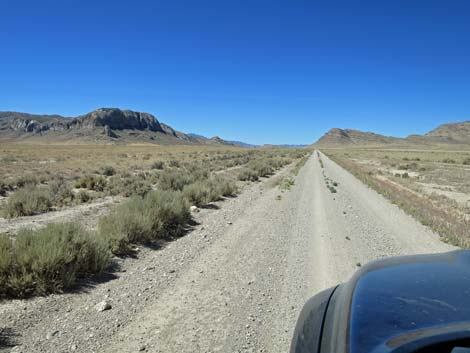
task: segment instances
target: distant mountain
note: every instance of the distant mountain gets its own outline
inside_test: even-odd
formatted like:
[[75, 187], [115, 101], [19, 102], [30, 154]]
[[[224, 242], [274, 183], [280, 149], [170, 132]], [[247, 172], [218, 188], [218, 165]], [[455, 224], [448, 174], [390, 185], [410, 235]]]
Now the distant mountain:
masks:
[[220, 138], [206, 139], [180, 132], [159, 121], [151, 114], [113, 108], [101, 108], [84, 115], [69, 118], [58, 115], [42, 115], [13, 112], [0, 112], [0, 140], [27, 142], [68, 143], [83, 143], [87, 142], [104, 143], [136, 143], [183, 144], [221, 145], [229, 144]]
[[277, 146], [288, 148], [303, 148], [308, 146], [309, 145], [301, 144], [282, 144]]
[[320, 138], [314, 145], [373, 145], [388, 144], [398, 142], [398, 138], [384, 136], [382, 135], [370, 132], [363, 132], [358, 130], [346, 129], [333, 128]]
[[470, 144], [470, 121], [465, 121], [465, 122], [446, 124], [441, 125], [437, 128], [425, 134], [426, 137], [434, 140], [449, 143], [459, 143]]
[[242, 146], [240, 147], [254, 148], [259, 147], [259, 145], [251, 144], [240, 141], [235, 141], [231, 140], [233, 141], [227, 141], [235, 145]]
[[385, 136], [370, 132], [364, 132], [357, 130], [334, 128], [330, 130], [312, 145], [315, 146], [350, 146], [355, 145], [359, 146], [386, 145], [421, 144], [470, 144], [470, 121], [465, 122], [444, 124], [433, 130], [423, 135], [414, 134], [404, 138]]
[[209, 138], [202, 135], [197, 134], [193, 133], [189, 133], [186, 135], [196, 138], [208, 140]]
[[[239, 141], [236, 141], [224, 140], [226, 143], [243, 147], [251, 148], [258, 147], [258, 145], [251, 144]], [[188, 135], [194, 137], [203, 139], [207, 140], [214, 139], [214, 136], [213, 138], [209, 138], [205, 136], [199, 134], [193, 133], [188, 133]], [[215, 138], [217, 138], [216, 136]]]

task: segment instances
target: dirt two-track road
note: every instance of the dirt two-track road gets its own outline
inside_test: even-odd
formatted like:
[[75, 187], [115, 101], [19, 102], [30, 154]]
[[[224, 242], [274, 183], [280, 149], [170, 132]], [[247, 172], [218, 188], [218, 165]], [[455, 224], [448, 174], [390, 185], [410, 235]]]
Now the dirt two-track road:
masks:
[[[322, 169], [315, 152], [299, 173], [291, 190], [281, 194], [278, 188], [258, 183], [250, 187], [238, 197], [220, 204], [221, 210], [204, 210], [198, 215], [200, 223], [193, 232], [158, 251], [143, 251], [141, 258], [128, 264], [126, 271], [118, 274], [118, 279], [103, 283], [87, 292], [48, 297], [24, 304], [26, 314], [15, 319], [11, 326], [21, 334], [15, 351], [66, 352], [287, 352], [297, 317], [305, 301], [320, 290], [346, 280], [357, 270], [359, 265], [378, 258], [397, 255], [448, 251], [454, 248], [441, 242], [437, 236], [324, 156]], [[111, 310], [97, 312], [92, 305], [106, 298], [113, 305]], [[323, 170], [326, 176], [339, 183], [336, 193], [331, 193], [324, 184]], [[6, 315], [18, 309], [18, 303], [2, 309]]]

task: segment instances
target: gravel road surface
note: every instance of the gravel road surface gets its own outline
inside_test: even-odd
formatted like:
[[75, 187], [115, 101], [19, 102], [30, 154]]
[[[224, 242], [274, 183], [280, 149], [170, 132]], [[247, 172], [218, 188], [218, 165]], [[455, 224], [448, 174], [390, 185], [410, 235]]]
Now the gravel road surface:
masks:
[[[0, 305], [0, 326], [10, 331], [14, 352], [226, 352], [287, 352], [297, 316], [304, 302], [318, 291], [348, 279], [360, 265], [378, 258], [397, 255], [449, 251], [455, 248], [441, 242], [437, 236], [324, 156], [322, 169], [315, 152], [301, 170], [291, 190], [282, 193], [277, 187], [269, 187], [269, 180], [251, 185], [238, 197], [216, 204], [221, 209], [204, 209], [195, 216], [199, 224], [187, 235], [158, 250], [142, 249], [138, 258], [122, 261], [115, 278], [77, 292], [24, 301], [10, 301]], [[331, 193], [325, 184], [324, 175], [338, 183], [337, 193]], [[105, 299], [112, 309], [98, 312], [94, 306]]]

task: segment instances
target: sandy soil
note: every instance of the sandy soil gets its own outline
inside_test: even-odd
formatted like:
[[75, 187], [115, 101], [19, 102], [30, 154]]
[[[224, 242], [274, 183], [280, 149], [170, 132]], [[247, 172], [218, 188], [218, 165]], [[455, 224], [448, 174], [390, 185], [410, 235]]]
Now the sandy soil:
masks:
[[[291, 190], [283, 193], [269, 185], [268, 181], [252, 184], [238, 197], [218, 204], [219, 209], [205, 209], [196, 215], [197, 226], [187, 235], [159, 250], [142, 249], [137, 258], [120, 261], [121, 271], [114, 274], [114, 278], [77, 292], [24, 301], [9, 301], [0, 305], [0, 326], [9, 330], [14, 352], [256, 352], [287, 352], [297, 316], [304, 302], [318, 291], [348, 279], [359, 265], [378, 258], [396, 255], [448, 251], [455, 248], [441, 242], [437, 236], [324, 156], [322, 170], [315, 153], [299, 173]], [[339, 183], [335, 195], [326, 188], [322, 171], [330, 178]], [[93, 306], [105, 299], [113, 306], [110, 310], [99, 312]]]

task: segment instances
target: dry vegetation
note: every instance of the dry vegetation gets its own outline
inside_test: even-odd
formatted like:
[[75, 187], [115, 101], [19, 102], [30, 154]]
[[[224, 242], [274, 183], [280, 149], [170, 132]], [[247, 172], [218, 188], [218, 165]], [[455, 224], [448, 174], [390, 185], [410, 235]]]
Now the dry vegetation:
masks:
[[388, 198], [424, 224], [430, 227], [442, 236], [445, 241], [466, 248], [470, 248], [470, 151], [417, 150], [353, 149], [346, 150], [334, 149], [323, 151], [331, 158], [371, 187]]
[[59, 292], [75, 285], [77, 279], [98, 275], [108, 266], [112, 255], [124, 256], [132, 253], [136, 244], [149, 245], [183, 235], [187, 230], [191, 219], [190, 206], [203, 206], [226, 197], [234, 197], [245, 181], [255, 181], [262, 177], [268, 177], [280, 168], [297, 160], [301, 163], [306, 151], [287, 149], [252, 149], [176, 146], [67, 146], [61, 147], [13, 145], [0, 145], [2, 210], [3, 216], [10, 218], [29, 216], [111, 195], [129, 197], [100, 219], [98, 228], [90, 232], [77, 223], [53, 224], [38, 230], [23, 229], [13, 238], [1, 234], [0, 242], [0, 297], [24, 297]]

